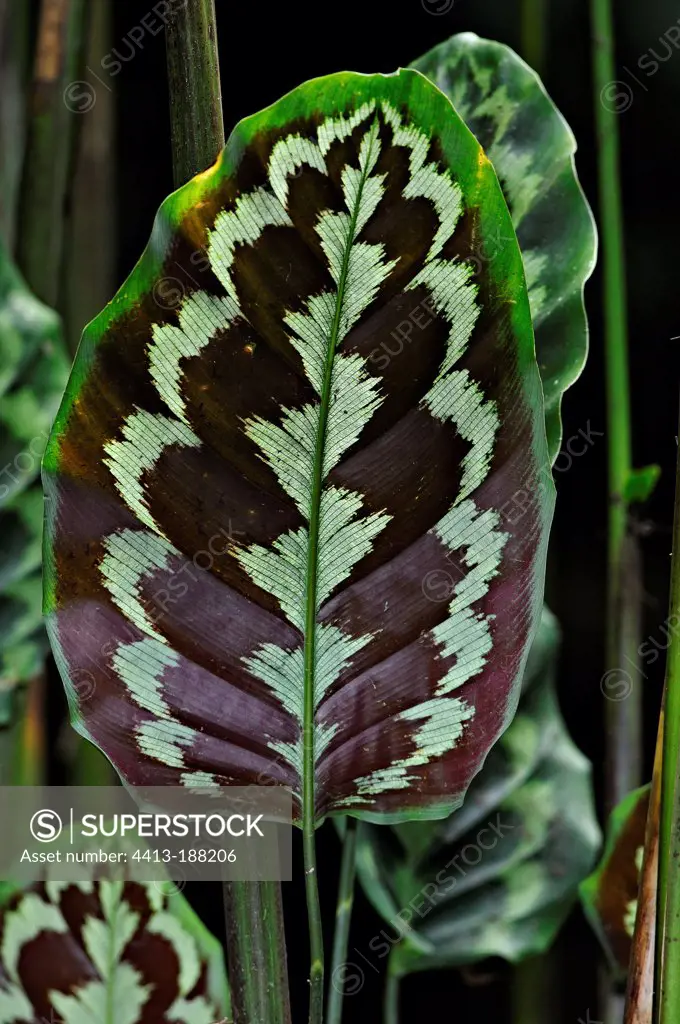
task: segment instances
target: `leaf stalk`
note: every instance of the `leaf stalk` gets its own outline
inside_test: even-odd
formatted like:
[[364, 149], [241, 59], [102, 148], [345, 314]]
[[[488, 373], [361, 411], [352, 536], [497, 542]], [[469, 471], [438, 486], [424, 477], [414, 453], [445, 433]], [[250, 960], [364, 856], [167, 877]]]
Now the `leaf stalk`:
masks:
[[358, 829], [358, 820], [348, 816], [343, 841], [343, 849], [335, 924], [335, 929], [331, 973], [331, 982], [328, 1003], [327, 1024], [341, 1024], [344, 992], [341, 978], [343, 969], [346, 964], [348, 944], [354, 899], [356, 872], [356, 860]]

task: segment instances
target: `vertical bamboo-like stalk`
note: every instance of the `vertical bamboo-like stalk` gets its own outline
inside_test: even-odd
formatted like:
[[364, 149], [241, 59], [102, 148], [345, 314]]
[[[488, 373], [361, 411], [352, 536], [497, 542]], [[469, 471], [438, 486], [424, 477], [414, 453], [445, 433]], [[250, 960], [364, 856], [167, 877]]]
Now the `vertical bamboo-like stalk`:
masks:
[[[680, 633], [674, 626], [670, 632], [666, 670], [663, 755], [661, 797], [656, 949], [658, 981], [655, 1020], [660, 1024], [676, 1024], [680, 1005]], [[680, 623], [680, 449], [679, 445], [676, 484], [676, 492], [671, 573], [671, 586], [669, 623]]]
[[26, 134], [26, 115], [25, 102], [30, 70], [30, 20], [31, 10], [29, 4], [11, 4], [6, 0], [0, 1], [0, 154], [0, 232], [9, 251], [14, 252], [18, 195]]
[[225, 913], [227, 924], [227, 946], [234, 1024], [290, 1024], [291, 1020], [288, 992], [286, 956], [280, 884], [272, 882], [225, 882], [224, 887]]
[[69, 104], [70, 89], [77, 85], [83, 53], [83, 43], [88, 7], [85, 0], [42, 0], [33, 78], [27, 144], [21, 188], [19, 219], [21, 224], [17, 245], [18, 263], [31, 289], [40, 299], [53, 308], [58, 307], [60, 272], [63, 250], [65, 205], [77, 118], [73, 102]]
[[[608, 814], [625, 795], [640, 783], [642, 700], [638, 629], [640, 620], [641, 570], [636, 538], [629, 531], [629, 504], [626, 491], [632, 474], [632, 454], [625, 260], [620, 172], [620, 150], [618, 114], [607, 100], [609, 85], [615, 80], [614, 31], [611, 0], [591, 0], [593, 72], [598, 155], [599, 201], [603, 256], [605, 368], [606, 375], [609, 497], [607, 622], [606, 631], [606, 672], [601, 684], [605, 698], [605, 801]], [[621, 1000], [609, 978], [605, 986], [607, 1023], [613, 1024], [621, 1019]]]
[[171, 132], [175, 183], [178, 187], [213, 163], [225, 142], [216, 29], [215, 0], [188, 0], [183, 6], [176, 5], [167, 24], [167, 56], [170, 93]]
[[522, 55], [528, 64], [541, 75], [544, 69], [546, 50], [546, 25], [547, 5], [546, 0], [521, 0], [521, 33]]
[[[610, 673], [620, 673], [626, 688], [609, 691], [615, 699], [606, 700], [607, 751], [606, 803], [609, 811], [632, 789], [640, 784], [641, 687], [639, 683], [639, 638], [633, 634], [638, 617], [636, 610], [639, 593], [639, 559], [634, 538], [629, 534], [629, 507], [626, 494], [632, 471], [632, 456], [625, 263], [620, 175], [620, 158], [618, 114], [606, 100], [607, 86], [615, 79], [613, 29], [611, 0], [591, 0], [596, 124], [598, 136], [599, 195], [603, 256], [609, 479], [608, 592], [606, 666]], [[617, 698], [627, 692], [625, 699]]]
[[[113, 293], [116, 246], [115, 234], [114, 129], [114, 94], [103, 86], [97, 88], [84, 81], [76, 94], [80, 107], [80, 122], [71, 175], [71, 199], [65, 233], [65, 256], [62, 260], [62, 276], [60, 310], [63, 317], [65, 339], [70, 352], [75, 353], [84, 326], [109, 300]], [[69, 778], [73, 785], [114, 785], [117, 777], [109, 762], [97, 747], [88, 740], [73, 734], [74, 749]], [[110, 49], [112, 33], [112, 0], [98, 0], [92, 9], [86, 46], [86, 64], [93, 67]]]
[[[224, 135], [214, 0], [187, 0], [184, 6], [176, 8], [167, 24], [167, 51], [172, 133], [173, 169], [175, 183], [178, 187], [214, 162], [225, 142]], [[272, 882], [225, 882], [223, 888], [227, 932], [228, 962], [235, 1024], [290, 1024], [286, 950], [280, 884]]]
[[[77, 79], [83, 55], [82, 47], [86, 20], [86, 0], [43, 0], [40, 12], [29, 106], [26, 145], [19, 193], [17, 259], [28, 286], [41, 299], [54, 308], [58, 305], [61, 261], [63, 257], [64, 217], [75, 130], [75, 114], [65, 101], [65, 90]], [[23, 717], [17, 729], [16, 764], [16, 780], [24, 784], [43, 782], [47, 747], [44, 716], [45, 679], [42, 674], [31, 681], [23, 708]]]
[[341, 971], [347, 960], [347, 952], [354, 898], [356, 871], [356, 859], [358, 828], [357, 818], [347, 817], [343, 839], [343, 851], [336, 913], [334, 941], [331, 971], [331, 983], [329, 995], [327, 1015], [327, 1024], [341, 1024], [343, 1008], [343, 989], [340, 980]]
[[[66, 232], [68, 258], [62, 261], [62, 301], [60, 311], [63, 315], [65, 336], [69, 351], [74, 354], [84, 327], [110, 300], [115, 287], [116, 253], [115, 108], [115, 93], [94, 78], [94, 82], [83, 82], [77, 95], [80, 106], [78, 139], [73, 166], [71, 194]], [[98, 0], [92, 6], [86, 50], [87, 67], [98, 67], [102, 57], [110, 51], [113, 34], [113, 0]]]

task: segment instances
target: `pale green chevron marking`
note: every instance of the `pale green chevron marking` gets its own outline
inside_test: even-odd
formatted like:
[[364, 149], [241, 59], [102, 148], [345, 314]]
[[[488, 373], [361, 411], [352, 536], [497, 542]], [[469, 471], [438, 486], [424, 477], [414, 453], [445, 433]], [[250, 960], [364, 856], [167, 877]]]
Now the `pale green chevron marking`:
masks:
[[139, 916], [123, 898], [124, 882], [103, 879], [99, 884], [98, 889], [103, 918], [88, 916], [82, 929], [84, 947], [102, 980], [89, 982], [72, 995], [51, 992], [50, 999], [67, 1024], [84, 1024], [93, 1020], [105, 1021], [114, 1024], [135, 1024], [151, 990], [150, 986], [141, 984], [141, 976], [131, 965], [123, 961], [123, 953], [139, 926]]
[[410, 148], [410, 171], [411, 177], [403, 192], [404, 197], [408, 199], [422, 197], [431, 201], [437, 213], [440, 224], [427, 257], [428, 262], [438, 255], [446, 242], [450, 238], [463, 211], [463, 198], [461, 189], [451, 178], [449, 174], [438, 169], [435, 164], [425, 164], [430, 145], [430, 138], [413, 125], [403, 126], [399, 114], [386, 102], [381, 105], [386, 119], [393, 129], [393, 145]]
[[167, 447], [173, 445], [200, 447], [202, 442], [185, 424], [161, 415], [155, 415], [146, 411], [138, 410], [126, 419], [122, 432], [124, 440], [115, 440], [107, 443], [104, 448], [108, 456], [104, 461], [113, 475], [117, 489], [128, 506], [141, 522], [159, 534], [164, 533], [153, 518], [147, 506], [142, 479], [144, 473], [154, 467]]
[[180, 777], [180, 784], [189, 788], [201, 789], [206, 788], [219, 788], [220, 783], [215, 775], [201, 771], [183, 773]]
[[455, 501], [460, 502], [474, 492], [488, 476], [497, 432], [500, 424], [495, 402], [486, 399], [480, 386], [472, 380], [467, 370], [457, 370], [437, 379], [423, 400], [434, 417], [441, 420], [448, 419], [454, 422], [458, 433], [473, 445], [462, 461], [463, 473], [460, 491]]
[[26, 1021], [34, 1020], [35, 1014], [32, 1005], [21, 988], [11, 983], [8, 988], [3, 988], [0, 984], [0, 1021], [5, 1022]]
[[[283, 705], [294, 717], [299, 713], [299, 687], [303, 677], [304, 663], [302, 647], [287, 651], [273, 644], [266, 643], [251, 656], [243, 660], [248, 669], [269, 685]], [[316, 684], [315, 699], [317, 707], [328, 690], [348, 665], [351, 658], [373, 638], [369, 635], [356, 638], [349, 636], [334, 626], [320, 624], [318, 628], [318, 641], [315, 651]]]
[[446, 658], [456, 655], [456, 662], [439, 683], [436, 691], [438, 696], [451, 692], [482, 671], [493, 645], [489, 617], [473, 611], [472, 606], [488, 592], [491, 581], [498, 573], [504, 548], [510, 535], [497, 529], [501, 521], [500, 514], [494, 510], [480, 511], [472, 500], [468, 499], [460, 504], [456, 504], [435, 528], [434, 532], [443, 543], [452, 550], [466, 549], [463, 560], [470, 571], [456, 584], [449, 610], [449, 617], [432, 631], [435, 641], [442, 646], [441, 656]]
[[[280, 426], [257, 417], [246, 421], [246, 433], [261, 450], [264, 460], [271, 466], [283, 488], [295, 502], [303, 516], [309, 519], [316, 439], [319, 423], [319, 405], [307, 405], [300, 409], [285, 411]], [[357, 356], [337, 356], [328, 418], [327, 443], [324, 452], [324, 475], [328, 474], [349, 447], [355, 443], [364, 427], [381, 401], [377, 393], [377, 382], [366, 373], [363, 360]], [[305, 363], [312, 383], [316, 387], [315, 367], [311, 367], [311, 345]], [[309, 318], [300, 314], [297, 319], [307, 323]], [[319, 306], [313, 299], [309, 306]], [[301, 348], [303, 344], [299, 340], [296, 347]]]
[[128, 689], [133, 699], [138, 706], [162, 718], [172, 718], [171, 711], [161, 693], [161, 679], [166, 668], [179, 664], [179, 657], [168, 645], [155, 638], [147, 638], [129, 644], [120, 643], [112, 659], [112, 665], [121, 680]]
[[335, 142], [342, 141], [351, 135], [354, 130], [375, 110], [376, 102], [372, 100], [365, 103], [350, 115], [340, 115], [337, 119], [329, 118], [319, 126], [317, 136], [320, 152], [325, 156]]
[[[179, 657], [166, 643], [153, 636], [136, 642], [119, 644], [112, 658], [112, 665], [121, 680], [127, 688], [136, 705], [154, 715], [154, 721], [138, 725], [135, 731], [139, 746], [143, 753], [159, 759], [165, 764], [180, 768], [185, 766], [182, 748], [190, 747], [197, 737], [196, 731], [178, 721], [162, 695], [162, 677], [165, 669], [179, 665]], [[214, 775], [204, 772], [189, 772], [182, 773], [179, 784], [192, 788], [208, 788], [218, 785]]]
[[147, 926], [147, 933], [159, 936], [171, 945], [177, 957], [179, 969], [177, 979], [180, 996], [186, 996], [194, 987], [200, 978], [201, 970], [201, 962], [194, 939], [184, 928], [178, 918], [167, 912], [159, 912], [152, 917]]
[[474, 717], [474, 709], [463, 700], [456, 698], [434, 698], [406, 710], [397, 715], [397, 720], [413, 722], [424, 720], [424, 724], [414, 733], [412, 740], [415, 746], [414, 752], [405, 758], [396, 760], [386, 768], [378, 769], [357, 780], [357, 795], [346, 800], [346, 804], [362, 802], [366, 796], [373, 796], [390, 791], [408, 788], [418, 778], [408, 773], [410, 769], [420, 767], [454, 749], [463, 735], [465, 722]]
[[239, 300], [231, 274], [237, 245], [255, 243], [267, 226], [293, 226], [285, 209], [274, 194], [265, 186], [242, 196], [237, 200], [234, 210], [220, 213], [216, 219], [214, 228], [209, 237], [208, 253], [212, 269], [233, 301], [238, 304]]
[[[279, 601], [282, 611], [304, 637], [304, 645], [288, 651], [267, 643], [244, 661], [250, 671], [270, 688], [301, 728], [298, 741], [272, 744], [301, 774], [303, 770], [303, 696], [312, 683], [315, 709], [353, 656], [371, 637], [351, 638], [316, 624], [313, 637], [307, 636], [311, 610], [315, 617], [326, 600], [368, 552], [390, 518], [384, 511], [361, 517], [362, 496], [334, 486], [323, 486], [328, 474], [354, 444], [380, 404], [379, 381], [368, 373], [363, 358], [334, 351], [376, 297], [398, 261], [387, 261], [383, 244], [368, 244], [357, 240], [384, 196], [384, 175], [375, 173], [382, 146], [378, 118], [374, 116], [358, 142], [358, 167], [345, 166], [341, 178], [346, 211], [321, 213], [316, 227], [337, 292], [311, 296], [303, 310], [284, 317], [308, 379], [322, 403], [284, 411], [276, 423], [257, 417], [247, 421], [245, 430], [311, 527], [316, 516], [315, 552], [307, 525], [278, 537], [271, 547], [252, 545], [235, 556], [256, 584]], [[386, 104], [382, 112], [392, 128], [394, 144], [409, 149], [410, 177], [403, 194], [408, 198], [425, 197], [433, 206], [440, 222], [428, 256], [429, 263], [412, 284], [428, 287], [436, 310], [450, 322], [450, 336], [438, 386], [428, 395], [433, 413], [454, 419], [464, 438], [475, 432], [464, 473], [462, 498], [487, 475], [495, 435], [494, 406], [482, 403], [473, 382], [449, 372], [468, 346], [479, 312], [471, 268], [437, 258], [462, 213], [462, 193], [449, 174], [426, 162], [431, 144], [424, 134], [404, 123], [398, 113]], [[418, 752], [363, 781], [363, 793], [408, 786], [409, 770], [455, 744], [473, 710], [456, 699], [438, 699], [419, 713], [426, 721], [417, 734]], [[271, 185], [282, 204], [288, 200], [288, 176], [304, 163], [322, 170], [311, 142], [294, 137], [278, 143], [268, 167]], [[352, 116], [321, 125], [317, 132], [319, 154], [325, 155], [336, 140], [345, 138], [373, 114], [368, 106]], [[315, 728], [314, 757], [317, 761], [337, 730]], [[308, 650], [312, 649], [311, 680], [307, 678]], [[310, 577], [310, 559], [317, 561]]]
[[158, 392], [175, 415], [188, 426], [189, 422], [186, 415], [184, 398], [181, 391], [182, 368], [180, 360], [198, 355], [216, 336], [219, 332], [227, 330], [240, 313], [239, 307], [231, 297], [219, 298], [200, 291], [191, 295], [184, 303], [179, 312], [179, 327], [172, 325], [153, 325], [153, 342], [149, 349], [149, 363], [151, 376]]
[[[329, 487], [321, 494], [317, 578], [315, 606], [317, 612], [330, 593], [349, 575], [357, 561], [370, 551], [374, 537], [379, 534], [391, 517], [382, 513], [374, 513], [357, 520], [356, 516], [363, 503], [359, 496], [343, 488]], [[306, 527], [276, 538], [271, 548], [255, 545], [237, 552], [236, 557], [255, 583], [267, 592], [277, 597], [286, 616], [295, 627], [303, 632], [308, 598], [307, 585], [309, 535]]]
[[179, 768], [185, 767], [184, 757], [182, 749], [190, 747], [199, 734], [195, 730], [171, 718], [166, 718], [146, 722], [136, 727], [135, 732], [139, 746], [143, 753], [155, 760], [170, 767]]
[[151, 987], [142, 985], [140, 973], [127, 963], [121, 963], [115, 966], [115, 992], [108, 992], [106, 984], [98, 981], [92, 981], [79, 988], [74, 995], [68, 995], [54, 990], [49, 993], [50, 1002], [59, 1015], [64, 1024], [92, 1024], [103, 1021], [107, 1024], [137, 1024], [142, 1009], [148, 999]]
[[168, 1019], [179, 1024], [215, 1024], [217, 1010], [209, 1004], [201, 997], [189, 1000], [179, 997], [167, 1011]]
[[0, 947], [0, 961], [11, 981], [20, 984], [18, 966], [23, 947], [33, 941], [43, 932], [52, 932], [60, 934], [68, 932], [68, 927], [59, 909], [46, 903], [36, 893], [26, 893], [17, 908], [6, 915]]
[[283, 208], [287, 205], [289, 188], [288, 177], [295, 174], [299, 168], [306, 164], [326, 175], [327, 169], [319, 148], [313, 141], [298, 134], [287, 137], [277, 142], [272, 151], [269, 164], [268, 175], [272, 188]]
[[165, 638], [157, 632], [140, 599], [140, 583], [147, 574], [155, 569], [166, 569], [170, 555], [181, 556], [179, 552], [163, 538], [147, 531], [126, 530], [107, 536], [103, 543], [106, 553], [100, 564], [99, 569], [105, 585], [121, 612], [142, 631], [166, 644]]
[[[266, 643], [244, 662], [250, 671], [268, 685], [291, 716], [299, 721], [300, 692], [304, 685], [304, 650], [302, 646], [291, 651], [287, 651], [273, 644]], [[370, 642], [372, 636], [366, 635], [356, 638], [349, 636], [333, 625], [320, 624], [317, 628], [314, 674], [315, 682], [315, 710], [319, 706], [326, 693], [346, 668], [354, 655]], [[271, 747], [284, 755], [291, 763], [301, 768], [303, 751], [301, 738], [295, 743], [272, 743]], [[337, 727], [328, 727], [324, 730], [317, 728], [317, 739], [315, 745], [315, 755], [317, 762], [335, 734]]]
[[439, 377], [446, 375], [464, 353], [468, 345], [475, 325], [481, 311], [477, 303], [478, 286], [471, 280], [475, 270], [468, 265], [437, 259], [424, 267], [413, 279], [409, 285], [409, 290], [424, 284], [430, 291], [432, 304], [437, 312], [448, 320], [451, 328], [447, 344], [447, 352], [439, 372]]

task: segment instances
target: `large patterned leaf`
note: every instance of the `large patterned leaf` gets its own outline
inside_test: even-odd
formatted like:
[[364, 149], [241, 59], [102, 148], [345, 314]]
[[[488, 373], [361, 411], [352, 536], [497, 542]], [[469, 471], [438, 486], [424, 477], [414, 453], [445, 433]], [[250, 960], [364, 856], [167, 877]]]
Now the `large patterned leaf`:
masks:
[[360, 823], [358, 841], [358, 870], [365, 892], [391, 927], [382, 933], [385, 947], [404, 937], [392, 952], [391, 969], [397, 973], [461, 965], [497, 955], [514, 962], [544, 951], [550, 946], [576, 898], [578, 884], [591, 867], [600, 842], [592, 789], [591, 766], [570, 740], [558, 706], [555, 682], [558, 630], [554, 619], [547, 610], [529, 660], [525, 685], [517, 716], [471, 785], [463, 807], [444, 821], [404, 823], [390, 828]]
[[41, 614], [41, 546], [43, 502], [38, 480], [41, 460], [51, 425], [58, 408], [68, 376], [68, 364], [62, 342], [58, 318], [29, 292], [0, 241], [0, 729], [8, 725], [13, 713], [13, 692], [17, 684], [26, 681], [36, 674], [47, 648]]
[[[566, 122], [549, 98], [538, 75], [507, 46], [466, 33], [452, 37], [413, 64], [447, 94], [494, 164], [507, 200], [522, 251], [533, 318], [538, 359], [544, 387], [548, 441], [553, 460], [559, 452], [561, 433], [560, 410], [563, 392], [577, 379], [585, 362], [588, 345], [588, 329], [583, 300], [583, 289], [595, 266], [597, 246], [595, 222], [577, 178], [574, 161], [576, 141]], [[481, 267], [494, 253], [492, 241], [476, 255]]]
[[5, 885], [0, 912], [0, 1024], [32, 1024], [36, 1021], [78, 1024], [212, 1024], [229, 1011], [229, 998], [221, 946], [205, 929], [180, 893], [165, 894], [161, 884], [103, 880], [74, 884], [51, 881], [22, 892]]
[[584, 909], [612, 964], [619, 973], [626, 973], [630, 961], [645, 840], [645, 832], [650, 801], [651, 785], [647, 785], [630, 793], [613, 811], [609, 821], [606, 845], [602, 858], [595, 871], [581, 884], [580, 893]]
[[[549, 465], [531, 324], [519, 250], [493, 169], [444, 96], [418, 73], [405, 70], [391, 76], [338, 75], [308, 83], [237, 127], [218, 163], [163, 203], [148, 250], [128, 281], [84, 337], [44, 464], [50, 519], [46, 564], [46, 604], [52, 643], [71, 697], [77, 728], [96, 742], [130, 782], [232, 783], [271, 782], [290, 786], [308, 816], [345, 811], [374, 817], [438, 815], [457, 805], [488, 750], [514, 715], [524, 663], [540, 612], [552, 488], [537, 484]], [[506, 240], [480, 277], [470, 255], [499, 228]], [[95, 684], [79, 707], [75, 682], [84, 671]], [[523, 494], [524, 516], [506, 515]]]

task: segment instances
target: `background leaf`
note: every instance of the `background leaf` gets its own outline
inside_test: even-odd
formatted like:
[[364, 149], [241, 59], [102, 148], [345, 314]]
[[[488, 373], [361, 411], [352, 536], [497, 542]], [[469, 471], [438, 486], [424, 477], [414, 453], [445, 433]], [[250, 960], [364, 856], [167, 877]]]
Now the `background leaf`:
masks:
[[444, 821], [402, 824], [391, 828], [359, 824], [358, 874], [366, 894], [391, 927], [381, 933], [389, 945], [405, 934], [392, 953], [391, 969], [399, 974], [439, 967], [459, 966], [496, 955], [514, 962], [545, 951], [550, 946], [576, 898], [578, 884], [591, 866], [601, 840], [593, 800], [591, 766], [570, 740], [559, 710], [555, 682], [559, 628], [547, 609], [530, 657], [520, 707], [512, 725], [491, 752], [484, 767], [470, 787], [463, 807]]
[[[576, 141], [568, 125], [547, 94], [539, 77], [510, 47], [463, 32], [435, 48], [413, 64], [444, 91], [490, 157], [504, 190], [523, 256], [535, 333], [536, 349], [544, 390], [548, 443], [553, 461], [558, 455], [562, 433], [560, 415], [562, 395], [580, 375], [587, 357], [588, 329], [582, 291], [595, 266], [597, 247], [596, 225], [577, 177], [574, 160]], [[493, 243], [489, 249], [480, 249], [477, 257], [481, 267], [494, 256]]]
[[[43, 499], [39, 481], [40, 463], [50, 429], [65, 387], [69, 366], [62, 343], [58, 317], [29, 292], [0, 240], [0, 731], [12, 721], [15, 686], [38, 674], [47, 649], [47, 640], [42, 623], [41, 600], [41, 552]], [[0, 759], [4, 763], [7, 757], [2, 752]]]
[[580, 893], [585, 912], [617, 972], [626, 972], [630, 961], [642, 856], [644, 849], [646, 824], [652, 786], [647, 785], [630, 793], [613, 812], [609, 820], [605, 847], [602, 858], [594, 872], [581, 884]]
[[[335, 75], [308, 83], [237, 127], [216, 166], [171, 196], [161, 209], [149, 247], [130, 279], [84, 337], [44, 463], [50, 515], [45, 600], [53, 646], [74, 707], [76, 727], [99, 745], [130, 782], [196, 785], [269, 781], [292, 788], [297, 806], [314, 774], [316, 818], [344, 811], [384, 819], [439, 815], [454, 807], [515, 710], [525, 659], [540, 614], [546, 542], [554, 498], [544, 434], [543, 408], [520, 256], [494, 171], [444, 96], [421, 75], [403, 70], [394, 76]], [[483, 274], [474, 279], [469, 257], [499, 227], [507, 239]], [[79, 708], [74, 679], [91, 672], [95, 690]], [[519, 519], [507, 514], [519, 492], [531, 494]]]
[[95, 1020], [115, 1024], [212, 1024], [230, 1010], [222, 949], [171, 883], [143, 883], [103, 880], [71, 884], [51, 880], [24, 891], [2, 883], [0, 917], [0, 1020], [4, 1022], [57, 1021], [69, 1024]]

